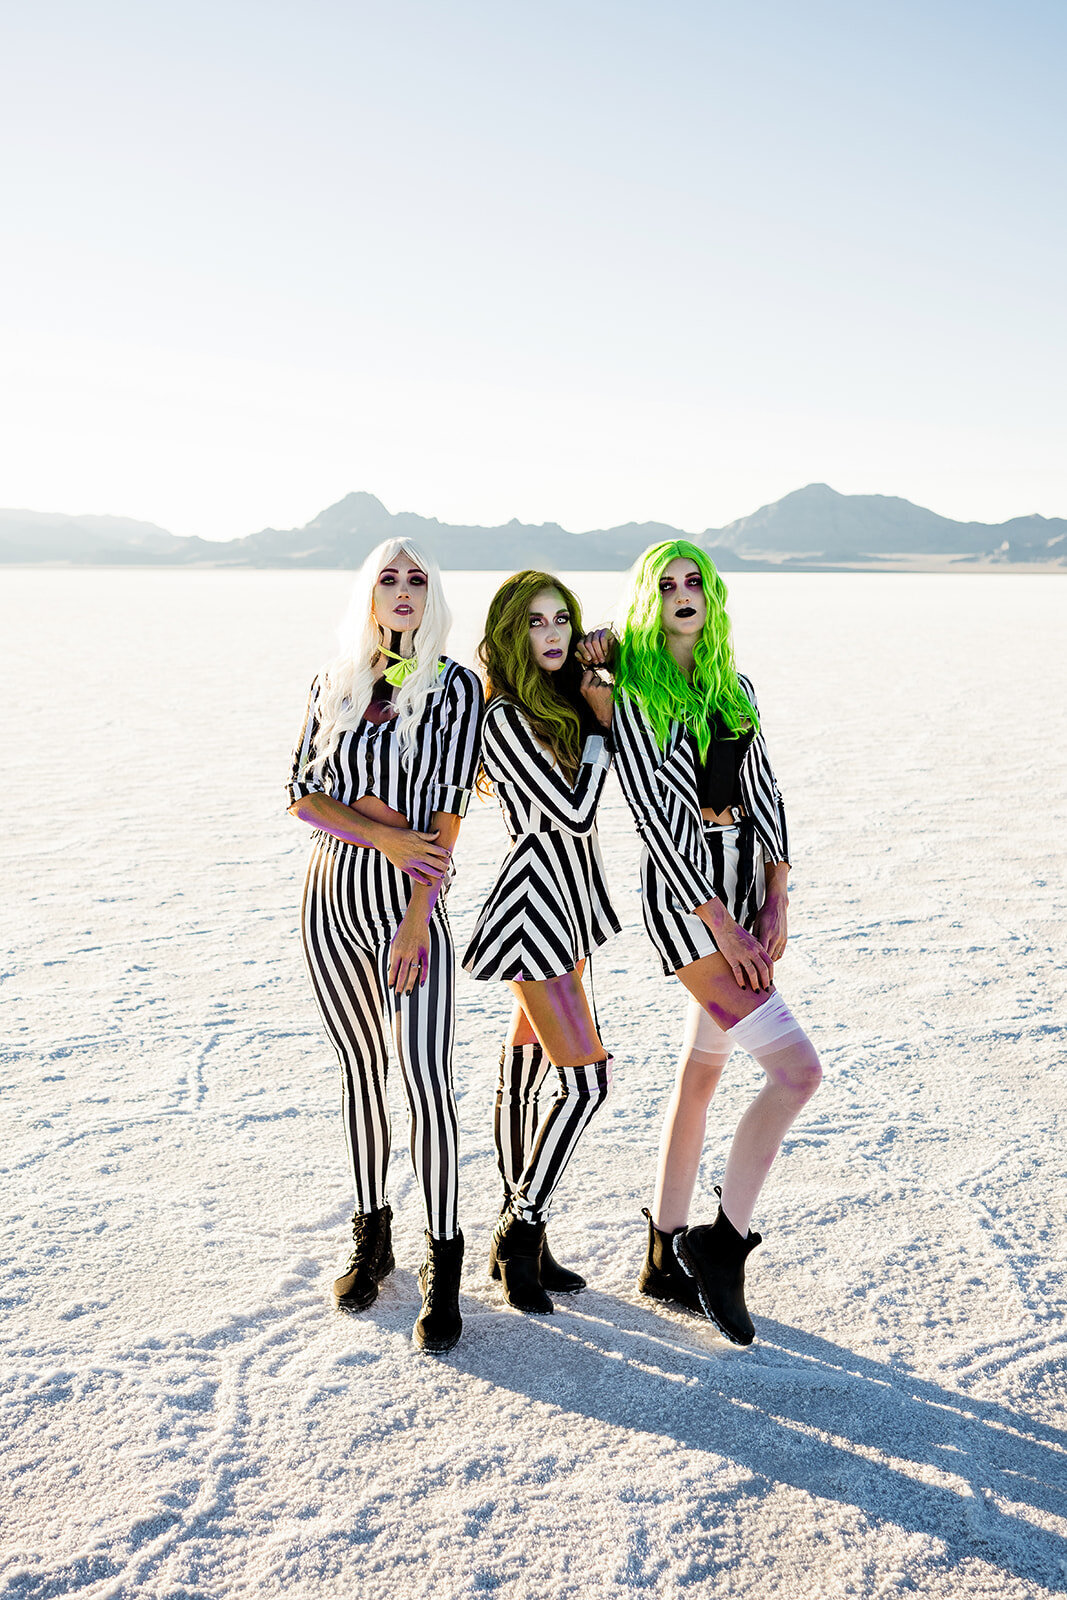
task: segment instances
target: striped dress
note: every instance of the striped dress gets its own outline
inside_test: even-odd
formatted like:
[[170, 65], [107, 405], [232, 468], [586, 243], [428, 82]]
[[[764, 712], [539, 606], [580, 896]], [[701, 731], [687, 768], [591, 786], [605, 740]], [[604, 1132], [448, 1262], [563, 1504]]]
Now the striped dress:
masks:
[[483, 729], [483, 766], [495, 787], [512, 844], [480, 914], [462, 965], [478, 980], [543, 980], [569, 972], [621, 927], [609, 897], [595, 826], [595, 815], [611, 758], [603, 736], [592, 735], [584, 742], [578, 776], [572, 785], [536, 738], [522, 710], [512, 702], [496, 698], [487, 708]]

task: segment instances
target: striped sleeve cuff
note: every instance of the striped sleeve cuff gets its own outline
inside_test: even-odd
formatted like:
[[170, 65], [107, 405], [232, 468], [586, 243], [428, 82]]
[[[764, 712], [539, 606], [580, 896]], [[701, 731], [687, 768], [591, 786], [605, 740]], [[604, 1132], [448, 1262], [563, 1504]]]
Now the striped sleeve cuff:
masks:
[[327, 793], [324, 783], [303, 778], [292, 778], [286, 785], [289, 806], [313, 793]]
[[600, 735], [590, 735], [585, 741], [581, 756], [581, 764], [602, 768], [610, 768], [611, 760], [611, 753], [608, 747], [606, 739]]
[[461, 818], [465, 816], [472, 792], [470, 788], [451, 785], [436, 785], [433, 791], [432, 811], [452, 814]]

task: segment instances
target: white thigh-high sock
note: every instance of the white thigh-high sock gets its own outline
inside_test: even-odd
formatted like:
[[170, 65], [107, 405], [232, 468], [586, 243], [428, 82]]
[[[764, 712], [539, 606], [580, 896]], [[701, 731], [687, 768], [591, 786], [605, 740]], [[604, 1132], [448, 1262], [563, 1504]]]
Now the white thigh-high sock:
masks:
[[741, 1235], [746, 1237], [757, 1198], [787, 1131], [822, 1079], [822, 1072], [814, 1047], [779, 994], [773, 992], [767, 1001], [724, 1033], [727, 1040], [749, 1052], [765, 1071], [767, 1081], [740, 1120], [731, 1145], [722, 1186], [722, 1208], [728, 1220]]
[[734, 1043], [695, 998], [690, 998], [675, 1085], [665, 1116], [660, 1142], [657, 1180], [652, 1212], [655, 1227], [670, 1232], [686, 1223], [704, 1144], [707, 1109]]

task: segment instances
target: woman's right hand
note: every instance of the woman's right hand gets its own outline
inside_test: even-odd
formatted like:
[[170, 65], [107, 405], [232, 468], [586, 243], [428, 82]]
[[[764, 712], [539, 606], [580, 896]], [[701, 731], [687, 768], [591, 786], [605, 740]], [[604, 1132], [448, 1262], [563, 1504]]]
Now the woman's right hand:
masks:
[[438, 837], [437, 829], [431, 832], [420, 832], [410, 829], [382, 827], [375, 841], [376, 848], [396, 867], [412, 878], [414, 882], [434, 887], [446, 872], [451, 855], [449, 850], [432, 842]]
[[696, 913], [712, 930], [717, 948], [729, 965], [736, 983], [742, 988], [749, 988], [757, 992], [770, 989], [773, 981], [773, 963], [763, 944], [730, 916], [718, 899], [696, 909]]
[[613, 688], [603, 682], [594, 669], [586, 669], [581, 680], [580, 692], [602, 728], [609, 729], [612, 723], [614, 708]]
[[578, 660], [584, 667], [604, 666], [610, 669], [613, 663], [618, 641], [611, 629], [604, 628], [583, 635], [575, 646], [575, 653]]

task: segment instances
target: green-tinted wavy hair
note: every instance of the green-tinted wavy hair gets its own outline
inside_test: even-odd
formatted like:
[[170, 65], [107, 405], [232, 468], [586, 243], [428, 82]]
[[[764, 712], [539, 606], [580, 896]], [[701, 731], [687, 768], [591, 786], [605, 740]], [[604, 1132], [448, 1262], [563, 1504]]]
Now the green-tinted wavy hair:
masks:
[[[525, 714], [537, 739], [553, 751], [572, 782], [578, 773], [582, 731], [578, 686], [582, 675], [573, 650], [582, 632], [580, 604], [574, 594], [556, 577], [541, 571], [523, 570], [506, 579], [491, 600], [478, 656], [486, 672], [487, 701], [501, 695], [517, 703]], [[531, 652], [529, 616], [532, 601], [540, 591], [550, 588], [557, 590], [571, 615], [572, 639], [566, 662], [556, 673], [549, 674], [536, 665]]]
[[[687, 540], [661, 541], [645, 551], [630, 571], [627, 614], [621, 629], [615, 676], [617, 689], [636, 700], [650, 723], [661, 749], [668, 741], [672, 721], [682, 721], [695, 740], [703, 760], [712, 741], [708, 717], [714, 712], [733, 738], [759, 725], [757, 713], [738, 682], [726, 605], [727, 588], [707, 553]], [[662, 601], [659, 584], [665, 568], [679, 556], [693, 563], [701, 573], [708, 614], [695, 646], [693, 680], [690, 685], [669, 652], [661, 621]]]

